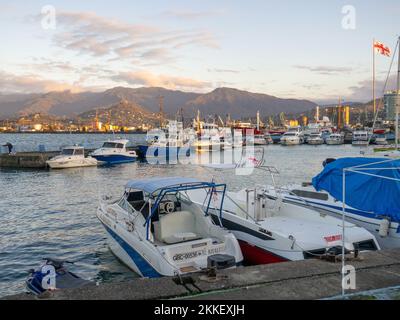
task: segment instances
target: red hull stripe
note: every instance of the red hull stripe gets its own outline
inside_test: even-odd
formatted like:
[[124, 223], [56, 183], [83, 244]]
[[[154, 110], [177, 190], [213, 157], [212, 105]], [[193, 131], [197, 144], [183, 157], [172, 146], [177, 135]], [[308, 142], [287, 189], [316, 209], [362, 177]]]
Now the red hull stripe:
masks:
[[288, 259], [279, 256], [275, 254], [258, 247], [250, 244], [244, 241], [239, 240], [239, 242], [245, 261], [248, 263], [257, 265], [258, 264], [267, 264], [283, 262], [288, 261]]

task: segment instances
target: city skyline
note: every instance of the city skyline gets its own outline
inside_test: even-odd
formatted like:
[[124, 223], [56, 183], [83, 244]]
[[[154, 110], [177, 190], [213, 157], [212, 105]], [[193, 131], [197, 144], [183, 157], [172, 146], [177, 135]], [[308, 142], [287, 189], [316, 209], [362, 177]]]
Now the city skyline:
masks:
[[[156, 86], [185, 91], [208, 92], [218, 87], [229, 87], [287, 98], [309, 99], [318, 103], [336, 103], [339, 96], [346, 101], [359, 101], [364, 102], [372, 100], [371, 78], [372, 68], [372, 42], [374, 38], [393, 49], [398, 35], [395, 17], [400, 13], [400, 5], [395, 1], [353, 1], [349, 3], [341, 1], [331, 1], [327, 4], [312, 0], [305, 3], [290, 1], [250, 1], [245, 4], [234, 1], [220, 1], [216, 4], [210, 1], [188, 3], [183, 1], [153, 1], [149, 3], [122, 1], [114, 1], [112, 5], [103, 1], [84, 3], [76, 1], [54, 1], [47, 3], [40, 1], [32, 1], [27, 4], [16, 0], [12, 5], [0, 0], [0, 37], [4, 41], [0, 56], [3, 63], [0, 67], [0, 92], [41, 92], [65, 90], [80, 91], [98, 91], [117, 86], [137, 87], [142, 86]], [[377, 96], [382, 96], [382, 87], [391, 59], [386, 57], [377, 57]], [[56, 23], [55, 28], [43, 28], [44, 16], [41, 12], [44, 5], [51, 5], [55, 10]], [[346, 29], [342, 21], [349, 15], [346, 6], [354, 8], [354, 28]], [[390, 81], [388, 90], [392, 88], [394, 81]]]

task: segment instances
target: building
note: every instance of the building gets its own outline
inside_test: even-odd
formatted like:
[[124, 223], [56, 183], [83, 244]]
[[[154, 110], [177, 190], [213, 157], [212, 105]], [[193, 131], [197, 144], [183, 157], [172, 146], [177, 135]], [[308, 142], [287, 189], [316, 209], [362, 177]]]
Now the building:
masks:
[[[398, 96], [395, 90], [390, 92], [387, 92], [384, 96], [385, 120], [391, 121], [395, 120], [396, 108], [396, 101], [398, 100]], [[398, 105], [400, 106], [400, 98], [399, 101]]]

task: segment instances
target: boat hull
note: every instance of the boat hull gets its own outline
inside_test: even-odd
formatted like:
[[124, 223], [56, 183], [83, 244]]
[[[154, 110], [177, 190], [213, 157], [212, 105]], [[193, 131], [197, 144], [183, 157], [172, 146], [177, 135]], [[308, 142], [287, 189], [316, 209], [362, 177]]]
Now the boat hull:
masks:
[[116, 155], [92, 155], [92, 157], [96, 159], [98, 161], [110, 164], [114, 164], [125, 163], [134, 162], [137, 160], [137, 156], [131, 156], [118, 154]]
[[194, 154], [194, 148], [190, 147], [155, 147], [144, 145], [139, 145], [138, 147], [141, 157], [146, 158], [165, 158], [168, 160], [173, 158], [176, 159], [180, 156], [184, 156], [189, 157], [193, 154]]
[[98, 164], [96, 159], [83, 159], [83, 160], [63, 161], [55, 161], [49, 160], [46, 162], [51, 169], [64, 169], [71, 168], [84, 167], [97, 166], [97, 164]]

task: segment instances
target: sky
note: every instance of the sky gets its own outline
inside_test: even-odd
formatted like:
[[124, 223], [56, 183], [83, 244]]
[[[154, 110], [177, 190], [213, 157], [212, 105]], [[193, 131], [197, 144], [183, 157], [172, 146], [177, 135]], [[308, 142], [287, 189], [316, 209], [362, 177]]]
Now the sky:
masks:
[[[382, 42], [393, 50], [400, 32], [400, 0], [331, 0], [327, 1], [315, 0], [224, 0], [180, 1], [150, 0], [78, 1], [74, 0], [20, 1], [0, 1], [0, 92], [41, 92], [65, 90], [78, 91], [98, 91], [117, 86], [135, 87], [146, 86], [157, 86], [183, 91], [208, 92], [218, 87], [230, 87], [287, 98], [307, 99], [322, 103], [338, 102], [339, 97], [347, 101], [367, 101], [372, 99], [372, 39]], [[391, 59], [380, 55], [376, 55], [377, 96], [381, 95]], [[394, 71], [388, 89], [394, 89]]]

